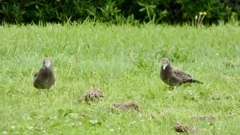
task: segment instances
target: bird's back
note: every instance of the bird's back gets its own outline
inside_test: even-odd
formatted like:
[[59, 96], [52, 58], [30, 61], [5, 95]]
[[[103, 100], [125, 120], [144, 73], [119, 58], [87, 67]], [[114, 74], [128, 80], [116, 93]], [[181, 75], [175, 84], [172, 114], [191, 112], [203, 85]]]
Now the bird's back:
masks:
[[177, 80], [181, 83], [179, 84], [188, 83], [193, 83], [197, 82], [198, 83], [202, 83], [192, 78], [192, 76], [191, 76], [188, 74], [187, 74], [181, 70], [177, 68], [173, 68], [173, 77], [179, 79]]

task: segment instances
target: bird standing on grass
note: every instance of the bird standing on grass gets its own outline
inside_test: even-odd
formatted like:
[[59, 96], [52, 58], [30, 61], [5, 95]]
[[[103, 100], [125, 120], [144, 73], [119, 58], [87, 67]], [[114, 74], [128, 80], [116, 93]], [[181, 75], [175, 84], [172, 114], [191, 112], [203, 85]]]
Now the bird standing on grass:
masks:
[[55, 82], [56, 80], [53, 72], [50, 66], [51, 66], [51, 62], [50, 59], [46, 58], [43, 61], [43, 66], [40, 70], [35, 73], [34, 78], [33, 84], [35, 88], [39, 89], [40, 93], [41, 95], [42, 93], [42, 89], [48, 89], [48, 91]]
[[167, 58], [163, 58], [162, 60], [162, 64], [160, 74], [160, 76], [163, 82], [171, 86], [178, 86], [185, 83], [203, 83], [199, 81], [194, 79], [189, 75], [185, 73], [181, 70], [177, 68], [171, 66], [169, 60]]

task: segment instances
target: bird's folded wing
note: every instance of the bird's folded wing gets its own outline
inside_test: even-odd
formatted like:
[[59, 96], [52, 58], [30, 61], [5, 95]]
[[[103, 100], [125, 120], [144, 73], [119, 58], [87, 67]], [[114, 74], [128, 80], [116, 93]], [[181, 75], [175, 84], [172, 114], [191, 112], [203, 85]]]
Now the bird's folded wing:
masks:
[[39, 71], [37, 71], [34, 75], [34, 77], [36, 77]]
[[190, 80], [193, 78], [189, 75], [185, 73], [181, 70], [177, 68], [175, 68], [171, 71], [173, 71], [173, 77], [174, 75], [177, 79], [178, 78], [183, 81]]

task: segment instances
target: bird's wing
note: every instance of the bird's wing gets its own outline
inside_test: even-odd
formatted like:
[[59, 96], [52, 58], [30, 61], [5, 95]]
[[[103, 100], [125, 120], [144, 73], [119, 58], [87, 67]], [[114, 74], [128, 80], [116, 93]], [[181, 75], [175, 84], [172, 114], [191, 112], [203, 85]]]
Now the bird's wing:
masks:
[[172, 72], [173, 70], [173, 75], [171, 76], [173, 76], [179, 80], [181, 80], [181, 82], [185, 82], [189, 80], [192, 80], [192, 77], [189, 75], [185, 73], [181, 70], [177, 68], [173, 68]]
[[34, 74], [34, 78], [37, 76], [39, 71], [38, 71]]

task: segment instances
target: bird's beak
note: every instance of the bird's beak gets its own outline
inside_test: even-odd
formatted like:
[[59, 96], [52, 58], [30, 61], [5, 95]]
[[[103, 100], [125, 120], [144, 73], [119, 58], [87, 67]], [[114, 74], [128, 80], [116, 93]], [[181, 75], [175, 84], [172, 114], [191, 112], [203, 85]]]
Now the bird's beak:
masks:
[[163, 70], [165, 70], [165, 68], [166, 68], [168, 64], [163, 64]]

